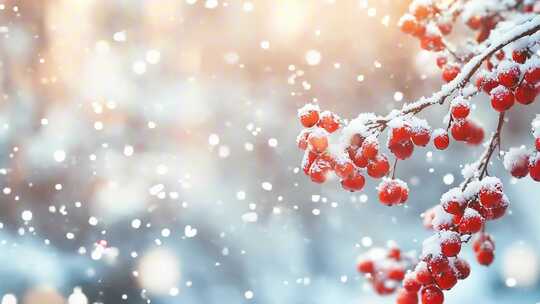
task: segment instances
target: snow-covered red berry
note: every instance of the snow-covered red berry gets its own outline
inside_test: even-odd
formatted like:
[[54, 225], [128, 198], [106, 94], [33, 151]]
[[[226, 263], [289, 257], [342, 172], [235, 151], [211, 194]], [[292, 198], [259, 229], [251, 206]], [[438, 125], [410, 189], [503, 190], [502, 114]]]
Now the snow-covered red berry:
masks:
[[449, 137], [447, 132], [443, 129], [437, 129], [433, 132], [434, 138], [433, 142], [435, 147], [439, 150], [445, 150], [449, 145]]
[[514, 93], [504, 86], [500, 85], [490, 91], [491, 99], [491, 104], [494, 109], [499, 112], [503, 112], [509, 109], [513, 106], [514, 102]]
[[316, 125], [319, 120], [319, 115], [320, 109], [318, 105], [314, 104], [308, 103], [298, 110], [298, 116], [300, 120], [302, 125], [307, 128], [311, 127], [315, 125]]
[[434, 285], [430, 285], [422, 288], [421, 292], [421, 296], [422, 304], [442, 304], [444, 301], [444, 296], [443, 292], [436, 286]]

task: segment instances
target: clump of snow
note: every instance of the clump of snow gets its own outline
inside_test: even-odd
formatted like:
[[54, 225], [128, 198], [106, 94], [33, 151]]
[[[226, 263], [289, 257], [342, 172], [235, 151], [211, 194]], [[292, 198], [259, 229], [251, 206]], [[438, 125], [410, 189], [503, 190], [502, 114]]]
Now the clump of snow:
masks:
[[298, 109], [298, 117], [301, 117], [307, 115], [311, 112], [313, 111], [318, 112], [320, 112], [320, 108], [319, 105], [312, 103], [307, 103], [302, 107]]
[[366, 124], [374, 121], [378, 118], [375, 114], [371, 113], [362, 113], [356, 118], [351, 120], [342, 130], [342, 135], [340, 141], [346, 145], [350, 144], [352, 137], [357, 134], [365, 138], [373, 134], [373, 133]]
[[456, 187], [451, 189], [442, 195], [440, 201], [443, 205], [453, 201], [461, 203], [466, 201], [465, 200], [463, 193], [460, 188]]
[[525, 146], [522, 146], [518, 148], [514, 147], [510, 148], [508, 152], [505, 155], [503, 160], [503, 164], [506, 170], [511, 171], [516, 167], [520, 167], [526, 164], [528, 164], [528, 160], [530, 152]]

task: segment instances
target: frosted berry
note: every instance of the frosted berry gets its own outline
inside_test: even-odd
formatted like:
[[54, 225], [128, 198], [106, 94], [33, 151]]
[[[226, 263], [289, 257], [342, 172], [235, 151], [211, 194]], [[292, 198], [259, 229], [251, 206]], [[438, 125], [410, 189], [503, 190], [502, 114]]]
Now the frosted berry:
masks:
[[456, 275], [452, 269], [448, 267], [448, 269], [434, 276], [435, 280], [436, 283], [439, 288], [443, 290], [449, 290], [454, 287], [457, 283], [458, 280]]
[[461, 241], [460, 236], [458, 233], [450, 231], [445, 231], [447, 232], [442, 232], [441, 237], [440, 243], [441, 245], [441, 252], [447, 257], [451, 257], [455, 256], [460, 252], [461, 248]]
[[377, 140], [373, 138], [368, 138], [363, 142], [361, 150], [364, 158], [371, 160], [375, 159], [379, 152], [379, 144]]
[[465, 234], [472, 234], [480, 231], [484, 223], [484, 218], [475, 210], [467, 207], [464, 214], [459, 223], [458, 229], [460, 233]]
[[494, 109], [499, 112], [503, 112], [509, 109], [513, 106], [514, 102], [514, 94], [510, 90], [505, 87], [499, 85], [499, 86], [492, 90], [490, 94], [491, 94], [491, 104]]
[[522, 64], [527, 60], [528, 54], [527, 50], [523, 49], [521, 50], [514, 50], [512, 53], [512, 59], [516, 62]]
[[[403, 189], [406, 187], [402, 181], [398, 180], [385, 179], [379, 184], [378, 189], [378, 193], [379, 201], [383, 204], [388, 205], [392, 205], [397, 204], [402, 202], [402, 197]], [[407, 193], [408, 196], [408, 190]]]
[[411, 140], [407, 140], [401, 142], [395, 143], [389, 146], [389, 150], [399, 159], [403, 160], [407, 159], [412, 156], [414, 150], [414, 146]]
[[300, 115], [300, 120], [302, 125], [307, 128], [314, 126], [319, 120], [319, 111], [315, 110], [309, 110]]
[[411, 139], [414, 144], [418, 146], [425, 146], [429, 143], [431, 135], [431, 132], [429, 128], [419, 128], [421, 127], [414, 129], [411, 135]]
[[359, 191], [364, 187], [365, 183], [365, 179], [363, 175], [357, 172], [346, 178], [341, 181], [341, 184], [344, 189], [352, 192], [357, 191]]
[[413, 273], [408, 273], [405, 277], [402, 284], [405, 289], [410, 292], [418, 292], [422, 285], [417, 279], [416, 277], [416, 273], [412, 272]]
[[531, 156], [529, 163], [529, 174], [532, 179], [538, 182], [540, 182], [540, 158], [538, 152]]
[[464, 260], [460, 258], [457, 258], [453, 260], [453, 268], [455, 269], [457, 278], [460, 280], [466, 279], [470, 274], [470, 266], [467, 261]]
[[327, 132], [322, 129], [319, 129], [323, 131], [315, 132], [313, 132], [309, 135], [308, 140], [309, 146], [311, 150], [317, 153], [321, 153], [327, 150], [328, 144]]
[[467, 120], [455, 120], [452, 124], [451, 129], [451, 133], [453, 138], [458, 141], [466, 141], [470, 134], [471, 129], [470, 126], [470, 122]]
[[437, 149], [441, 150], [445, 150], [449, 145], [449, 137], [446, 131], [445, 131], [441, 129], [440, 128], [438, 132], [434, 132], [435, 135], [434, 140], [434, 144]]
[[382, 155], [377, 155], [377, 156], [374, 160], [370, 161], [369, 162], [367, 168], [368, 175], [374, 178], [380, 178], [387, 174], [390, 168], [390, 166], [386, 156]]
[[329, 162], [319, 157], [314, 162], [311, 166], [310, 169], [309, 174], [312, 181], [316, 183], [323, 183], [326, 181], [329, 174], [331, 170], [331, 166]]
[[503, 197], [503, 193], [498, 189], [496, 187], [489, 185], [491, 186], [484, 186], [480, 189], [479, 194], [479, 200], [482, 205], [487, 208], [491, 208], [501, 204], [500, 203]]
[[494, 254], [493, 250], [480, 248], [480, 250], [476, 252], [476, 258], [479, 264], [486, 266], [488, 266], [493, 262], [494, 258]]
[[447, 82], [449, 82], [455, 79], [460, 72], [460, 68], [456, 66], [447, 66], [443, 69], [442, 76], [443, 80]]
[[514, 95], [515, 93], [515, 100], [520, 103], [526, 105], [530, 104], [535, 100], [537, 93], [535, 86], [525, 81], [523, 81], [515, 90]]
[[430, 271], [428, 268], [427, 264], [425, 262], [422, 262], [418, 263], [415, 269], [416, 276], [416, 280], [422, 285], [427, 285], [431, 284], [435, 281], [434, 280]]
[[470, 111], [470, 107], [468, 103], [459, 103], [452, 105], [451, 112], [451, 113], [454, 119], [463, 119], [467, 117], [469, 115]]
[[535, 67], [531, 68], [525, 72], [524, 79], [528, 82], [532, 84], [535, 84], [539, 82], [540, 80], [540, 67]]
[[304, 156], [302, 162], [302, 166], [303, 170], [306, 175], [309, 175], [310, 169], [313, 163], [318, 156], [316, 153], [310, 151], [306, 151], [304, 154]]
[[350, 176], [353, 172], [354, 171], [354, 167], [351, 161], [347, 160], [341, 160], [341, 159], [337, 161], [334, 167], [334, 170], [337, 176], [341, 178], [346, 178]]
[[320, 114], [320, 118], [317, 125], [322, 128], [324, 128], [327, 132], [332, 133], [339, 129], [340, 125], [339, 121], [339, 117], [333, 113], [329, 111], [325, 111]]
[[520, 74], [520, 70], [518, 65], [514, 64], [498, 74], [498, 82], [508, 88], [512, 88], [513, 87], [519, 82]]
[[422, 288], [421, 292], [421, 296], [422, 304], [442, 304], [444, 301], [444, 295], [442, 291], [437, 287], [434, 285], [430, 285]]
[[417, 304], [418, 302], [418, 297], [417, 292], [410, 292], [405, 289], [400, 289], [398, 292], [396, 300], [396, 304]]

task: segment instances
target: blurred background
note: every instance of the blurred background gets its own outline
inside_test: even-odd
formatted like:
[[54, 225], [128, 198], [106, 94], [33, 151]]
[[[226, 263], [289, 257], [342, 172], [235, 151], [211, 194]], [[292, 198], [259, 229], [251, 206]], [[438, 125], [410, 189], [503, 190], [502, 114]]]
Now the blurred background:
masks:
[[[173, 0], [62, 0], [28, 1], [0, 0], [0, 265], [0, 295], [2, 304], [178, 303], [393, 303], [393, 297], [378, 297], [355, 271], [355, 257], [374, 246], [383, 246], [392, 239], [406, 250], [415, 250], [430, 233], [422, 228], [420, 213], [438, 202], [441, 193], [461, 182], [461, 164], [474, 160], [482, 150], [455, 143], [446, 152], [434, 151], [431, 146], [417, 150], [411, 161], [401, 164], [397, 175], [408, 182], [412, 193], [406, 207], [385, 208], [377, 202], [373, 181], [369, 181], [363, 193], [344, 192], [336, 180], [316, 186], [299, 169], [302, 155], [294, 141], [300, 129], [295, 110], [310, 100], [348, 119], [367, 111], [382, 113], [440, 88], [441, 80], [432, 55], [419, 50], [416, 40], [400, 33], [395, 24], [408, 5], [408, 1], [378, 0]], [[497, 240], [496, 261], [491, 268], [477, 267], [469, 247], [464, 252], [473, 266], [472, 275], [447, 294], [447, 303], [539, 303], [540, 187], [529, 179], [511, 180], [499, 161], [495, 161], [490, 173], [502, 175], [511, 203], [511, 214], [487, 227]], [[538, 103], [526, 109], [514, 107], [503, 135], [503, 146], [531, 144], [530, 121], [539, 110]], [[481, 96], [473, 115], [490, 133], [497, 121]], [[422, 112], [434, 127], [442, 127], [446, 106]]]

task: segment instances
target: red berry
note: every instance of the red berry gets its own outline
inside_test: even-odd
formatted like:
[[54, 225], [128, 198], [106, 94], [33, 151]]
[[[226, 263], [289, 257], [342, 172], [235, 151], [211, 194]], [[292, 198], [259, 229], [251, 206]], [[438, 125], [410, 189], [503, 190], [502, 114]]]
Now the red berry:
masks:
[[346, 160], [339, 159], [338, 161], [337, 159], [335, 166], [334, 165], [334, 170], [337, 176], [344, 179], [349, 177], [353, 172], [354, 171], [354, 167], [352, 163], [348, 159]]
[[480, 29], [480, 28], [482, 24], [482, 17], [478, 16], [473, 16], [467, 20], [467, 24], [471, 29], [476, 30]]
[[496, 207], [494, 206], [500, 205], [501, 201], [503, 197], [503, 193], [498, 189], [496, 187], [490, 186], [484, 186], [480, 189], [479, 194], [479, 201], [484, 207], [489, 208]]
[[425, 32], [425, 26], [421, 24], [417, 23], [413, 16], [409, 15], [405, 15], [400, 21], [399, 25], [401, 30], [405, 33], [416, 36], [420, 37], [421, 35], [422, 37]]
[[452, 29], [453, 28], [451, 23], [441, 23], [443, 24], [438, 24], [438, 27], [440, 31], [443, 35], [447, 35], [451, 33]]
[[416, 280], [422, 285], [428, 285], [433, 283], [434, 281], [431, 273], [426, 263], [422, 261], [422, 262], [418, 263], [415, 269], [416, 276]]
[[535, 141], [535, 147], [537, 151], [540, 151], [540, 137], [538, 138], [536, 138]]
[[408, 273], [405, 277], [403, 281], [403, 286], [407, 291], [412, 292], [418, 292], [421, 287], [421, 283], [417, 280], [416, 275], [413, 271], [412, 273]]
[[456, 78], [456, 77], [460, 72], [460, 68], [456, 66], [447, 66], [443, 69], [442, 76], [443, 80], [447, 82], [449, 82]]
[[443, 201], [441, 201], [441, 205], [442, 207], [447, 213], [455, 215], [460, 215], [463, 213], [464, 209], [466, 203], [464, 199], [455, 197], [453, 197], [447, 199]]
[[434, 276], [436, 284], [437, 284], [440, 289], [445, 290], [449, 290], [457, 284], [457, 277], [453, 270], [449, 267], [447, 270], [441, 273]]
[[441, 252], [447, 257], [451, 257], [455, 256], [460, 252], [461, 248], [461, 241], [460, 236], [458, 233], [451, 231], [445, 231], [447, 232], [442, 232], [441, 237]]
[[400, 289], [398, 292], [396, 300], [396, 304], [417, 304], [418, 302], [418, 297], [417, 292], [410, 292], [405, 289]]
[[480, 81], [481, 88], [485, 93], [490, 94], [490, 93], [495, 87], [499, 86], [499, 82], [494, 77], [487, 75], [489, 76], [482, 77]]
[[411, 135], [411, 138], [414, 144], [418, 146], [426, 146], [429, 142], [431, 136], [431, 132], [429, 128], [419, 127], [414, 129]]
[[535, 86], [525, 81], [523, 81], [515, 90], [515, 100], [520, 103], [526, 105], [530, 104], [535, 100], [537, 93]]
[[395, 266], [397, 267], [393, 267], [388, 271], [387, 276], [390, 279], [398, 281], [402, 281], [405, 275], [405, 272], [403, 268], [399, 266]]
[[439, 56], [438, 58], [437, 56], [436, 62], [437, 66], [441, 69], [446, 65], [448, 61], [447, 57], [443, 56]]
[[370, 160], [371, 160], [375, 159], [379, 152], [379, 145], [378, 141], [374, 138], [367, 138], [363, 143], [361, 148], [363, 157]]
[[442, 291], [437, 287], [434, 285], [430, 285], [422, 288], [421, 293], [422, 304], [442, 304], [444, 301], [444, 295]]
[[318, 122], [319, 118], [319, 112], [316, 110], [309, 110], [305, 112], [300, 114], [300, 120], [302, 125], [307, 128], [314, 126]]
[[507, 88], [511, 88], [513, 87], [519, 82], [520, 72], [519, 66], [516, 64], [508, 68], [498, 74], [498, 79], [499, 83], [507, 87]]
[[531, 68], [525, 72], [524, 79], [528, 82], [532, 84], [537, 84], [540, 80], [540, 67], [533, 67]]
[[313, 132], [309, 135], [308, 140], [309, 145], [312, 151], [319, 153], [325, 152], [328, 146], [328, 139], [326, 135], [326, 131], [323, 132]]
[[486, 249], [482, 249], [482, 247], [480, 250], [476, 252], [476, 258], [479, 264], [486, 266], [488, 266], [492, 263], [494, 259], [494, 255], [493, 250]]
[[473, 123], [471, 123], [470, 126], [470, 130], [468, 138], [466, 140], [467, 144], [472, 145], [478, 145], [483, 142], [484, 137], [484, 133], [483, 128], [480, 127]]
[[495, 245], [493, 240], [489, 234], [482, 232], [477, 235], [474, 240], [472, 246], [473, 244], [473, 251], [476, 252], [480, 250], [482, 246], [486, 247], [486, 246], [493, 250], [495, 249]]
[[440, 255], [436, 255], [434, 256], [430, 255], [427, 259], [427, 263], [430, 271], [431, 271], [432, 275], [443, 272], [449, 268], [449, 259], [444, 256]]
[[395, 143], [389, 146], [389, 150], [399, 159], [403, 160], [408, 159], [412, 155], [414, 150], [414, 146], [411, 140]]
[[431, 8], [427, 6], [423, 5], [417, 5], [414, 7], [413, 14], [417, 20], [422, 20], [428, 17], [431, 13]]
[[449, 145], [449, 137], [446, 131], [440, 129], [436, 131], [438, 132], [433, 132], [436, 134], [434, 138], [434, 144], [437, 149], [441, 150], [445, 150]]
[[368, 164], [368, 159], [363, 156], [360, 149], [353, 152], [355, 154], [351, 158], [356, 166], [360, 167], [361, 168], [365, 168]]
[[538, 152], [533, 154], [530, 158], [529, 165], [529, 173], [532, 179], [538, 182], [540, 182], [540, 155]]
[[466, 118], [469, 114], [470, 112], [470, 108], [469, 104], [464, 102], [465, 103], [459, 103], [452, 105], [451, 112], [452, 116], [456, 119], [462, 119]]
[[442, 37], [437, 35], [425, 35], [420, 38], [421, 48], [430, 51], [440, 51], [444, 49], [444, 46], [442, 42]]
[[380, 202], [386, 205], [392, 205], [400, 203], [401, 199], [402, 191], [402, 186], [400, 181], [394, 180], [385, 179], [379, 184], [378, 189], [378, 196]]
[[377, 155], [375, 159], [369, 162], [367, 168], [368, 175], [372, 177], [373, 178], [380, 178], [387, 174], [390, 168], [390, 166], [386, 156], [382, 155]]
[[365, 259], [367, 260], [362, 260], [358, 262], [357, 267], [358, 272], [365, 273], [372, 273], [376, 270], [375, 269], [373, 261], [369, 260]]
[[472, 234], [480, 231], [484, 223], [484, 218], [475, 209], [467, 208], [464, 213], [459, 223], [458, 229], [460, 233], [465, 234]]
[[457, 258], [453, 260], [453, 264], [454, 268], [456, 271], [456, 275], [459, 280], [462, 280], [467, 278], [470, 274], [470, 266], [467, 261], [464, 260], [460, 258]]
[[331, 166], [329, 162], [319, 157], [314, 162], [311, 166], [309, 173], [311, 180], [316, 183], [324, 183], [326, 180], [330, 171], [331, 171]]
[[319, 127], [324, 128], [327, 132], [332, 133], [339, 129], [340, 125], [338, 116], [329, 111], [325, 111], [320, 114], [320, 118], [318, 124]]
[[516, 62], [522, 64], [527, 60], [528, 54], [527, 50], [523, 49], [521, 50], [514, 50], [512, 53], [512, 59]]
[[451, 133], [453, 138], [458, 141], [466, 141], [468, 138], [470, 134], [471, 129], [470, 126], [470, 122], [467, 120], [454, 120], [452, 124], [451, 129]]
[[354, 174], [345, 179], [344, 178], [341, 182], [342, 187], [347, 190], [352, 192], [356, 191], [360, 191], [364, 186], [365, 184], [365, 180], [364, 176], [357, 172], [357, 173]]
[[502, 61], [503, 60], [505, 56], [505, 52], [503, 50], [501, 50], [499, 51], [495, 54], [495, 56], [499, 61]]
[[490, 94], [491, 94], [491, 104], [494, 109], [499, 112], [503, 112], [509, 109], [513, 106], [514, 102], [514, 95], [510, 90], [500, 85], [492, 90]]
[[396, 247], [393, 247], [389, 249], [387, 255], [388, 257], [397, 261], [399, 261], [401, 258], [401, 251], [400, 249]]
[[389, 140], [391, 144], [400, 142], [407, 141], [410, 139], [411, 135], [411, 131], [409, 127], [405, 126], [401, 126], [401, 127], [392, 128], [391, 131], [390, 138]]

